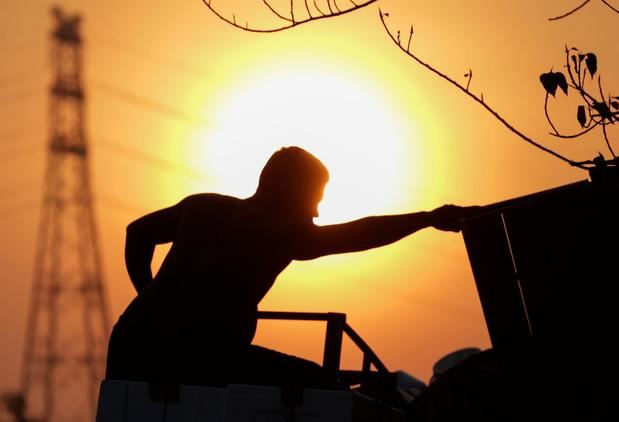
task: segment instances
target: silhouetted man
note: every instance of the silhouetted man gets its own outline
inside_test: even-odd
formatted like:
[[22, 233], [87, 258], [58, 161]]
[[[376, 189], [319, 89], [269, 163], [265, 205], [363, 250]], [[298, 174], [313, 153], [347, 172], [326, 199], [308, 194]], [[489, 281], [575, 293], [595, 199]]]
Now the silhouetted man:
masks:
[[[312, 223], [330, 175], [325, 166], [315, 157], [299, 147], [287, 147], [274, 153], [262, 171], [256, 193], [245, 199], [209, 193], [192, 195], [173, 206], [145, 216], [131, 223], [127, 228], [125, 255], [127, 270], [138, 295], [121, 316], [112, 333], [108, 354], [107, 378], [214, 385], [237, 383], [282, 385], [291, 382], [316, 387], [327, 387], [335, 384], [316, 363], [251, 345], [257, 322], [257, 305], [272, 286], [277, 276], [294, 260], [308, 260], [331, 254], [361, 251], [389, 244], [426, 227], [449, 231], [460, 231], [459, 220], [469, 209], [448, 205], [432, 211], [398, 215], [369, 217], [342, 224], [319, 226]], [[154, 280], [150, 268], [155, 245], [174, 242]]]

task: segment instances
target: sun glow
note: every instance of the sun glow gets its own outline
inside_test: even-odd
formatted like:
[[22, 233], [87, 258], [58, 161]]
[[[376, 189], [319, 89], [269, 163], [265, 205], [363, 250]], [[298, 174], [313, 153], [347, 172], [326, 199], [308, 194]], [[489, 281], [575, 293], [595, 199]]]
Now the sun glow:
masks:
[[251, 195], [255, 189], [261, 168], [272, 153], [283, 146], [295, 145], [305, 148], [324, 162], [331, 175], [320, 209], [319, 223], [332, 223], [370, 214], [389, 213], [400, 204], [404, 196], [410, 201], [410, 191], [403, 195], [401, 190], [410, 188], [411, 167], [416, 175], [420, 173], [410, 133], [410, 127], [389, 102], [384, 93], [368, 82], [330, 69], [309, 69], [305, 66], [285, 68], [253, 76], [250, 80], [236, 84], [233, 92], [228, 91], [211, 117], [217, 126], [201, 134], [200, 160], [215, 182], [217, 190], [242, 197]]

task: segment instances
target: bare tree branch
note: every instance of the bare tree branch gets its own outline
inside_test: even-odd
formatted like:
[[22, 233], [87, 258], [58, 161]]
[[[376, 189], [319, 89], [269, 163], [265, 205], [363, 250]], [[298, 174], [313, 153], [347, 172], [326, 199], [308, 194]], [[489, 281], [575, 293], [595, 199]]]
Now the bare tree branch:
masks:
[[411, 50], [410, 49], [410, 45], [412, 38], [414, 32], [413, 25], [411, 25], [409, 36], [408, 42], [407, 45], [407, 51]]
[[306, 9], [308, 17], [310, 18], [314, 17], [313, 16], [310, 10], [308, 5], [307, 0], [304, 0], [305, 9]]
[[328, 8], [330, 12], [330, 14], [333, 14], [334, 13], [332, 8], [331, 5], [331, 0], [326, 0]]
[[[465, 77], [467, 77], [467, 84], [465, 88], [467, 92], [468, 90], [469, 92], [470, 85], [473, 75], [472, 69], [469, 68], [469, 70], [467, 74], [465, 74]], [[482, 98], [482, 102], [483, 100], [483, 96], [482, 96], [481, 100]]]
[[[608, 110], [609, 112], [608, 123], [604, 122], [605, 117], [602, 115], [602, 130], [605, 141], [608, 148], [613, 158], [617, 158], [611, 146], [608, 136], [606, 128], [606, 124], [614, 124], [613, 115], [610, 111], [610, 106]], [[599, 92], [603, 102], [604, 100], [604, 96], [601, 81], [601, 76], [598, 76], [598, 82]]]
[[327, 0], [327, 4], [329, 9], [329, 13], [322, 12], [314, 0], [314, 5], [320, 15], [316, 16], [312, 13], [306, 0], [303, 0], [307, 14], [303, 17], [295, 16], [294, 0], [291, 0], [290, 7], [289, 16], [277, 11], [267, 0], [262, 1], [269, 10], [278, 20], [282, 21], [282, 25], [277, 25], [271, 28], [252, 28], [246, 23], [244, 26], [237, 23], [235, 14], [230, 18], [226, 17], [213, 6], [213, 0], [202, 0], [205, 6], [220, 19], [233, 26], [249, 32], [268, 33], [276, 32], [291, 28], [311, 21], [339, 16], [346, 14], [365, 7], [377, 1], [378, 0], [365, 0], [360, 3], [351, 0], [347, 0], [349, 4], [347, 8], [340, 9], [339, 5], [335, 4], [335, 11], [331, 5], [331, 0]]
[[[590, 2], [590, 0], [585, 0], [585, 1], [575, 8], [561, 15], [554, 17], [549, 18], [548, 20], [551, 21], [559, 20], [567, 17], [573, 14], [582, 8]], [[600, 0], [603, 4], [615, 12], [619, 14], [619, 9], [615, 7], [606, 0]]]
[[615, 12], [619, 14], [619, 9], [618, 9], [610, 4], [607, 0], [601, 0], [603, 4], [604, 4], [609, 8]]
[[488, 111], [508, 129], [515, 134], [528, 143], [541, 150], [575, 167], [586, 169], [585, 162], [580, 163], [563, 156], [533, 140], [514, 127], [484, 101], [483, 96], [479, 97], [471, 92], [465, 87], [429, 64], [423, 61], [410, 51], [408, 44], [406, 48], [397, 40], [397, 36], [393, 34], [386, 23], [385, 19], [389, 15], [379, 10], [379, 14], [383, 27], [394, 43], [407, 55], [415, 61], [436, 75], [452, 84]]
[[[294, 20], [293, 14], [291, 9], [291, 17], [292, 18], [288, 18], [282, 15], [274, 9], [267, 0], [263, 0], [263, 3], [268, 7], [271, 12], [281, 19], [292, 23]], [[291, 7], [292, 9], [292, 1], [291, 3]]]
[[333, 2], [335, 9], [339, 12], [341, 12], [341, 10], [338, 5], [337, 2], [337, 0], [333, 0]]
[[584, 2], [575, 8], [561, 15], [554, 17], [548, 18], [549, 21], [552, 21], [562, 19], [567, 17], [573, 14], [582, 8], [590, 2], [590, 0], [585, 0]]
[[567, 134], [562, 134], [550, 132], [548, 133], [552, 136], [563, 139], [573, 139], [581, 136], [587, 133], [602, 123], [599, 121], [594, 121], [593, 124], [588, 127], [584, 130], [580, 132], [566, 135]]
[[553, 130], [552, 134], [559, 136], [559, 133], [550, 117], [548, 110], [548, 103], [549, 95], [550, 95], [547, 91], [545, 97], [544, 109], [546, 118], [549, 124]]
[[608, 136], [606, 128], [606, 124], [602, 124], [602, 130], [606, 144], [609, 150], [613, 157], [614, 158], [616, 158], [616, 156], [611, 146]]
[[313, 0], [314, 6], [317, 11], [318, 9], [318, 12], [323, 16], [325, 16], [328, 15], [321, 10], [316, 2], [316, 0]]

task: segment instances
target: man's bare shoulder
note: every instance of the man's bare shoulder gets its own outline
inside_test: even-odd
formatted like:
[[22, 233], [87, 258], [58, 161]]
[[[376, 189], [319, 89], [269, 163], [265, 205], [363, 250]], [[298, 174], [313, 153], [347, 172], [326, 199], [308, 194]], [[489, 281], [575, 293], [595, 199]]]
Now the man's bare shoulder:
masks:
[[231, 196], [215, 193], [198, 193], [186, 197], [181, 201], [184, 206], [195, 207], [226, 206], [224, 205], [232, 206], [236, 205], [240, 205], [243, 201], [242, 199]]
[[190, 230], [196, 230], [200, 227], [209, 227], [220, 224], [243, 213], [244, 207], [243, 200], [235, 197], [214, 193], [200, 193], [185, 197], [179, 204], [181, 212], [181, 223], [182, 227], [190, 227]]

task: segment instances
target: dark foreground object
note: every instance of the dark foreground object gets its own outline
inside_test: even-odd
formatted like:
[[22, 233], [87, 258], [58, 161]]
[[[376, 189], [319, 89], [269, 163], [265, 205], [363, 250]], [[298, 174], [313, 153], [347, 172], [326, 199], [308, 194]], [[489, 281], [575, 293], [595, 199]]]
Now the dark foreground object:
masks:
[[453, 420], [458, 410], [480, 420], [581, 420], [586, 421], [619, 420], [619, 412], [616, 405], [619, 389], [616, 350], [618, 322], [617, 304], [619, 220], [619, 172], [617, 167], [592, 169], [592, 181], [583, 181], [485, 207], [485, 212], [466, 221], [462, 229], [494, 351], [480, 355], [456, 369], [426, 391], [429, 404], [418, 409], [424, 420]]
[[229, 384], [286, 385], [300, 383], [307, 387], [322, 389], [337, 389], [335, 377], [316, 363], [254, 345], [237, 349], [219, 350], [206, 342], [201, 342], [197, 339], [191, 342], [184, 338], [165, 338], [155, 335], [130, 336], [115, 328], [110, 340], [108, 355], [108, 370], [105, 379], [141, 381], [192, 385], [223, 386]]
[[518, 349], [513, 349], [511, 355], [503, 354], [491, 349], [470, 358], [446, 372], [427, 388], [413, 403], [410, 420], [416, 421], [584, 421], [600, 421], [619, 420], [619, 413], [616, 407], [617, 387], [601, 377], [593, 378], [572, 372], [573, 367], [563, 359], [559, 359], [542, 346], [531, 343]]

